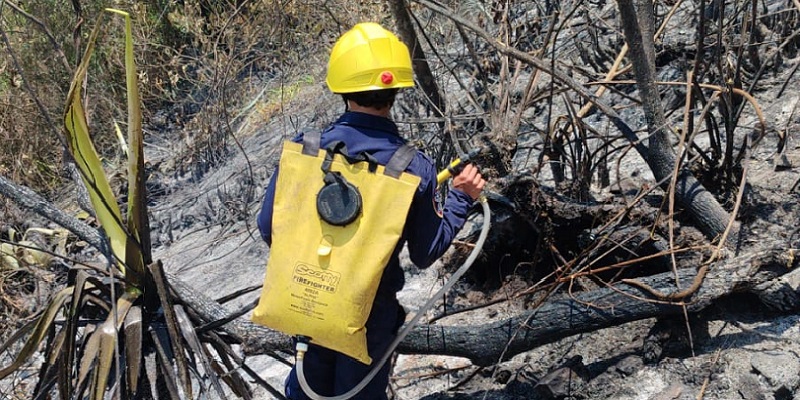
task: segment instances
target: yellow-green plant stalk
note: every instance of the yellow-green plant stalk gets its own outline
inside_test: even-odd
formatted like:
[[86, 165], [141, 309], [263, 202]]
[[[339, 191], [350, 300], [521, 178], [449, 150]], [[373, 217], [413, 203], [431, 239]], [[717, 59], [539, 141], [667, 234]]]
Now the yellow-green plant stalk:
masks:
[[146, 265], [151, 261], [151, 251], [145, 199], [143, 145], [140, 103], [136, 68], [134, 57], [130, 15], [123, 11], [112, 9], [105, 10], [125, 17], [125, 56], [126, 82], [128, 98], [128, 140], [129, 144], [128, 159], [128, 208], [125, 222], [106, 176], [96, 150], [91, 140], [89, 129], [81, 99], [81, 85], [86, 76], [89, 63], [94, 51], [98, 34], [102, 25], [102, 14], [91, 34], [86, 50], [72, 82], [68, 96], [65, 114], [65, 123], [68, 148], [75, 160], [83, 180], [86, 185], [99, 222], [109, 239], [117, 267], [124, 273], [132, 289], [140, 288]]
[[81, 97], [81, 86], [86, 76], [90, 60], [93, 53], [103, 17], [102, 13], [90, 35], [85, 52], [73, 78], [67, 98], [67, 107], [65, 113], [65, 131], [67, 146], [75, 161], [88, 192], [99, 222], [109, 239], [112, 252], [120, 269], [124, 271], [125, 252], [127, 239], [120, 210], [104, 172], [101, 162], [90, 136], [89, 129]]
[[142, 120], [138, 81], [133, 48], [133, 38], [131, 30], [131, 16], [126, 12], [113, 9], [105, 9], [108, 11], [123, 15], [125, 19], [125, 59], [128, 117], [128, 197], [127, 226], [128, 230], [135, 240], [136, 247], [127, 246], [126, 262], [127, 266], [135, 271], [135, 276], [127, 276], [130, 281], [137, 282], [145, 273], [145, 268], [151, 261], [151, 247], [146, 207], [146, 191], [144, 179], [144, 166]]

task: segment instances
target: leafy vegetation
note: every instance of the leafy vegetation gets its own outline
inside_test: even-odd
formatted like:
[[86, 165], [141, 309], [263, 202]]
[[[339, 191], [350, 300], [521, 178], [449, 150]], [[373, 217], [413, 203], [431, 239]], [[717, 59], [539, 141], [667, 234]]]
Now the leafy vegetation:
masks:
[[[38, 317], [19, 331], [0, 347], [3, 353], [22, 335], [29, 335], [11, 364], [0, 369], [0, 380], [16, 372], [45, 344], [44, 362], [40, 368], [41, 381], [33, 391], [33, 397], [47, 397], [56, 390], [62, 398], [104, 399], [108, 391], [115, 398], [193, 398], [194, 394], [211, 387], [224, 397], [220, 382], [223, 374], [232, 391], [247, 398], [249, 390], [237, 371], [218, 366], [210, 360], [184, 308], [174, 305], [160, 262], [152, 262], [146, 199], [140, 103], [134, 58], [130, 16], [121, 10], [107, 10], [125, 17], [125, 66], [128, 100], [128, 212], [122, 214], [91, 139], [81, 92], [99, 32], [103, 32], [102, 13], [87, 43], [87, 48], [70, 87], [64, 121], [67, 147], [79, 169], [101, 227], [108, 239], [109, 246], [103, 250], [108, 260], [106, 267], [96, 266], [97, 274], [78, 271], [70, 282], [53, 297]], [[224, 348], [218, 356], [230, 361]], [[195, 388], [198, 379], [201, 387]]]

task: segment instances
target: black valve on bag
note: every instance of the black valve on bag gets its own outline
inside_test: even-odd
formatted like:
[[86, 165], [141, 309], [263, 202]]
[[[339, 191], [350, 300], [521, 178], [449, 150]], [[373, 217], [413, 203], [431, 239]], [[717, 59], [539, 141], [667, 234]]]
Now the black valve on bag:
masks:
[[363, 153], [356, 157], [348, 156], [346, 146], [341, 142], [334, 142], [326, 148], [326, 157], [320, 169], [325, 173], [323, 180], [325, 184], [317, 194], [317, 211], [323, 221], [335, 226], [345, 226], [356, 220], [361, 213], [363, 203], [360, 191], [338, 172], [331, 170], [334, 154], [341, 154], [348, 163], [363, 162], [369, 162], [369, 171], [374, 172], [377, 167], [377, 161], [369, 155]]

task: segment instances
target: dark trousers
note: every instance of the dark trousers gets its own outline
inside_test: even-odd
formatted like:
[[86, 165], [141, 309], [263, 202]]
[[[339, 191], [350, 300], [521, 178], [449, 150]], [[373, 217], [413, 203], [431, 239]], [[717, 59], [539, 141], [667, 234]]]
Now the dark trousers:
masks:
[[[376, 299], [366, 324], [368, 353], [372, 359], [372, 365], [366, 365], [350, 357], [322, 347], [311, 344], [304, 358], [304, 373], [310, 387], [318, 394], [324, 396], [336, 396], [346, 393], [358, 384], [380, 360], [395, 337], [405, 318], [405, 313], [394, 296], [380, 296]], [[388, 360], [370, 383], [352, 399], [357, 400], [384, 400], [388, 398], [386, 392], [389, 383], [390, 363]], [[296, 369], [293, 367], [285, 382], [285, 395], [292, 400], [302, 400], [311, 399], [303, 392], [298, 379]]]

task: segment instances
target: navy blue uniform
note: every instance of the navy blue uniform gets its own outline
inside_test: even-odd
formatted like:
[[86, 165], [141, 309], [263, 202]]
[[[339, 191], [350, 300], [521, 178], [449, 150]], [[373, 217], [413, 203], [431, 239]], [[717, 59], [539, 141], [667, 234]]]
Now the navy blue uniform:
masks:
[[[424, 268], [429, 266], [447, 250], [455, 236], [463, 226], [469, 208], [473, 201], [467, 194], [459, 190], [449, 190], [443, 211], [436, 197], [436, 171], [431, 159], [418, 151], [406, 171], [422, 179], [411, 205], [402, 237], [397, 245], [383, 274], [373, 306], [366, 325], [367, 330], [368, 352], [375, 363], [379, 360], [404, 321], [404, 313], [396, 298], [396, 293], [404, 286], [404, 276], [397, 256], [407, 242], [411, 260], [417, 267]], [[344, 142], [350, 156], [354, 156], [363, 152], [371, 154], [380, 164], [385, 165], [397, 149], [406, 142], [398, 134], [397, 126], [390, 119], [357, 112], [346, 112], [321, 135], [322, 148], [335, 141]], [[305, 355], [304, 370], [310, 385], [319, 394], [325, 396], [341, 395], [351, 389], [369, 372], [370, 367], [344, 355], [313, 345]], [[267, 188], [257, 222], [263, 239], [271, 245], [272, 208], [278, 171], [275, 171]], [[389, 363], [355, 399], [385, 399], [388, 383]], [[308, 399], [300, 388], [294, 368], [286, 382], [286, 396], [293, 400]], [[296, 141], [302, 141], [301, 135]]]

